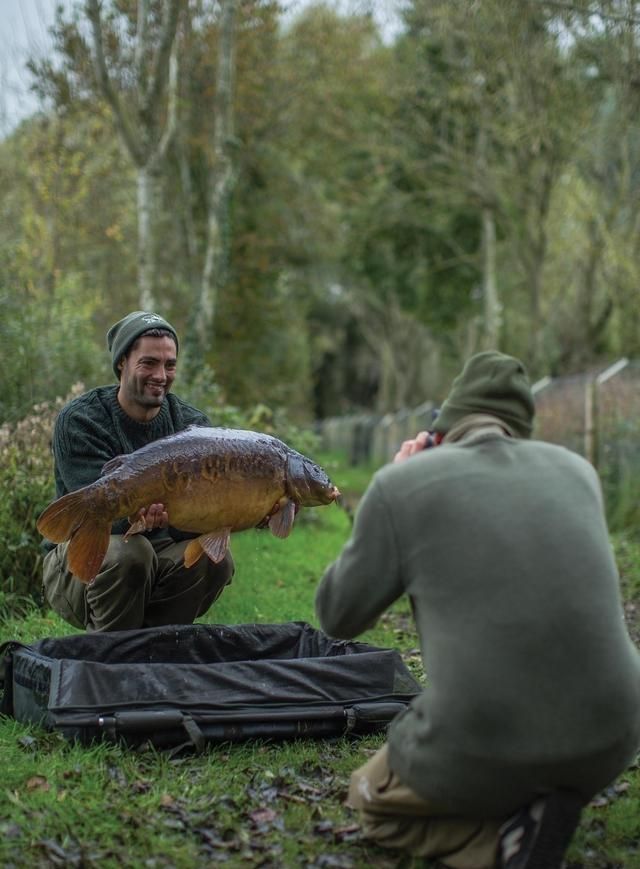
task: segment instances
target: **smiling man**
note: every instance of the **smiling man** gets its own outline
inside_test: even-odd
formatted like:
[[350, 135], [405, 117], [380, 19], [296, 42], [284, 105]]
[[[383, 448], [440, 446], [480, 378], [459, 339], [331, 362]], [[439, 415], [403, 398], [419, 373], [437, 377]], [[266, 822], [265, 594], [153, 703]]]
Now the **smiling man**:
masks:
[[[107, 343], [118, 385], [97, 387], [66, 404], [57, 418], [52, 442], [55, 470], [56, 498], [96, 481], [106, 461], [193, 425], [212, 425], [206, 415], [170, 392], [176, 375], [179, 343], [175, 328], [157, 313], [134, 311], [112, 326], [107, 333]], [[129, 523], [126, 519], [113, 523], [109, 547], [100, 572], [89, 586], [75, 578], [66, 565], [67, 544], [47, 544], [49, 551], [44, 560], [43, 586], [45, 597], [56, 612], [72, 625], [92, 631], [123, 630], [167, 624], [191, 623], [209, 608], [233, 576], [233, 562], [230, 554], [218, 565], [205, 558], [189, 569], [183, 567], [184, 550], [191, 536], [173, 529], [163, 504], [151, 504], [137, 514], [145, 519], [147, 532], [123, 540]]]

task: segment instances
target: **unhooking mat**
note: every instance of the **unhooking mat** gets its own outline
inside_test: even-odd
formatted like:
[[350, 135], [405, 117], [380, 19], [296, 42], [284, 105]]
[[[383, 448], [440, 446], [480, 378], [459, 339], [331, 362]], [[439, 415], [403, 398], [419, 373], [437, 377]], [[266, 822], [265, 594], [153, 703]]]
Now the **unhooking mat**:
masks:
[[301, 621], [280, 624], [184, 625], [43, 639], [29, 646], [11, 641], [0, 647], [0, 686], [3, 690], [0, 712], [19, 721], [40, 724], [84, 744], [102, 738], [138, 746], [147, 742], [161, 749], [189, 743], [201, 751], [207, 742], [235, 741], [255, 737], [284, 738], [304, 736], [327, 737], [348, 733], [365, 733], [383, 729], [422, 690], [396, 651], [357, 642], [336, 641]]

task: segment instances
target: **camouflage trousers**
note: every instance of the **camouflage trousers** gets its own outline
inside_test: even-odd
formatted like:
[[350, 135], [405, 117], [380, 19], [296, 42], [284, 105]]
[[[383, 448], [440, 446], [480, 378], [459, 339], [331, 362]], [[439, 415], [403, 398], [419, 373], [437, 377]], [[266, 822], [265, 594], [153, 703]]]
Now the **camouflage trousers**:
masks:
[[75, 627], [95, 631], [131, 630], [170, 624], [190, 624], [209, 609], [233, 576], [234, 566], [230, 553], [217, 565], [204, 556], [191, 568], [184, 568], [183, 556], [188, 541], [176, 542], [166, 535], [152, 541], [143, 535], [134, 535], [127, 541], [120, 535], [113, 535], [100, 571], [90, 585], [79, 581], [69, 572], [66, 555], [68, 543], [60, 544], [45, 556], [43, 570], [43, 593], [50, 606], [64, 619]]
[[447, 816], [434, 804], [423, 799], [401, 781], [388, 765], [388, 749], [386, 743], [370, 760], [352, 774], [347, 804], [359, 811], [363, 837], [374, 840], [379, 846], [402, 850], [416, 857], [436, 858], [444, 865], [453, 869], [491, 869], [495, 864], [498, 842], [498, 833], [501, 820], [476, 820]]

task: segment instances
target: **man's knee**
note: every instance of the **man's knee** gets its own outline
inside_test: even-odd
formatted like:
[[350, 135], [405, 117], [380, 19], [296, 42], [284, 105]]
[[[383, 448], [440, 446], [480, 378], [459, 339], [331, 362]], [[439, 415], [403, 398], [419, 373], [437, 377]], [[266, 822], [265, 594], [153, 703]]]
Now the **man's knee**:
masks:
[[227, 552], [224, 559], [220, 562], [216, 564], [208, 558], [203, 558], [205, 575], [209, 583], [213, 586], [219, 586], [221, 590], [225, 586], [230, 583], [235, 572], [235, 567], [233, 559], [230, 552]]
[[85, 584], [73, 577], [67, 567], [66, 556], [68, 544], [64, 542], [48, 552], [43, 561], [43, 596], [54, 611], [66, 621], [77, 628], [84, 628], [86, 623]]
[[153, 547], [147, 538], [142, 535], [134, 535], [126, 541], [123, 535], [112, 535], [109, 544], [104, 560], [95, 582], [107, 581], [111, 582], [118, 581], [138, 589], [145, 581], [150, 582], [155, 574], [158, 563], [156, 554]]
[[140, 535], [134, 535], [127, 542], [121, 535], [112, 535], [106, 555], [101, 568], [94, 581], [87, 586], [86, 594], [87, 608], [87, 628], [96, 631], [137, 629], [143, 626], [146, 609], [150, 599], [158, 563], [156, 554], [148, 539]]
[[203, 557], [197, 566], [201, 566], [203, 591], [201, 600], [198, 607], [198, 616], [202, 616], [219, 597], [226, 586], [230, 584], [235, 571], [235, 567], [231, 553], [227, 552], [225, 558], [218, 564], [213, 563], [210, 559]]

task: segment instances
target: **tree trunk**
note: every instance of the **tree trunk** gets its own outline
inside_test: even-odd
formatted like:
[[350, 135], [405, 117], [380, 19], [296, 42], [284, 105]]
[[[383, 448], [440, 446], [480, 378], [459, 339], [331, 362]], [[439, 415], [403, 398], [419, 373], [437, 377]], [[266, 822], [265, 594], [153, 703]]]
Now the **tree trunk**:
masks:
[[202, 354], [209, 342], [214, 325], [219, 292], [226, 279], [229, 256], [228, 228], [230, 199], [235, 181], [234, 163], [232, 153], [234, 68], [236, 13], [236, 0], [223, 0], [222, 4], [218, 54], [215, 125], [213, 149], [214, 163], [210, 179], [206, 251], [199, 296], [196, 307], [195, 332], [198, 355]]
[[[155, 308], [156, 257], [157, 253], [155, 223], [158, 210], [161, 167], [176, 127], [177, 57], [175, 42], [179, 16], [184, 0], [164, 0], [162, 28], [158, 44], [151, 49], [149, 42], [148, 20], [150, 11], [149, 0], [138, 0], [135, 56], [137, 105], [137, 125], [130, 120], [131, 114], [124, 107], [111, 79], [105, 57], [105, 43], [102, 26], [101, 3], [97, 0], [86, 0], [86, 14], [91, 24], [93, 56], [97, 88], [110, 106], [113, 113], [115, 127], [127, 153], [137, 169], [138, 263], [138, 279], [139, 303], [142, 309], [149, 310]], [[164, 93], [168, 93], [166, 104], [166, 117], [160, 121], [165, 104]]]
[[139, 303], [142, 310], [153, 310], [155, 306], [156, 270], [157, 249], [155, 223], [159, 199], [159, 176], [148, 163], [138, 168], [137, 179], [138, 252], [138, 273]]
[[482, 210], [483, 267], [484, 328], [483, 333], [483, 349], [498, 349], [501, 320], [501, 307], [498, 296], [496, 273], [496, 236], [494, 215], [492, 209], [486, 206]]

